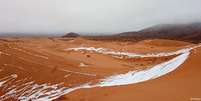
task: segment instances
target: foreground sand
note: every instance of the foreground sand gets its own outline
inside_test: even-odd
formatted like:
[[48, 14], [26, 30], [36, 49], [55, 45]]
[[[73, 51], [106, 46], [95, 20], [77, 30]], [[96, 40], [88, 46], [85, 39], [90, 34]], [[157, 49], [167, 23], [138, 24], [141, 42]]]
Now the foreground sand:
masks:
[[84, 89], [78, 90], [69, 94], [65, 95], [64, 99], [69, 99], [63, 101], [117, 101], [135, 101], [133, 100], [142, 101], [189, 101], [195, 98], [200, 98], [201, 96], [201, 86], [200, 88], [201, 82], [201, 62], [200, 64], [201, 56], [201, 48], [198, 48], [191, 54], [189, 59], [181, 66], [175, 71], [167, 75], [160, 78], [148, 81], [141, 83], [131, 85], [114, 87], [97, 88], [89, 89]]
[[[17, 80], [22, 80], [27, 79], [23, 83], [27, 83], [32, 81], [36, 84], [40, 85], [45, 84], [52, 85], [61, 83], [60, 88], [54, 89], [54, 87], [47, 89], [51, 89], [65, 92], [66, 89], [59, 89], [62, 87], [72, 88], [90, 82], [94, 84], [100, 81], [99, 80], [109, 76], [124, 73], [135, 70], [141, 70], [149, 68], [155, 65], [172, 59], [178, 55], [175, 55], [159, 57], [137, 58], [131, 59], [123, 57], [115, 58], [113, 56], [94, 52], [82, 51], [69, 51], [65, 49], [77, 47], [101, 47], [111, 49], [118, 51], [123, 51], [142, 54], [175, 51], [183, 48], [186, 46], [192, 46], [193, 44], [178, 41], [164, 40], [148, 40], [137, 43], [129, 42], [110, 42], [92, 41], [80, 38], [72, 39], [46, 38], [27, 38], [13, 39], [9, 38], [7, 39], [2, 39], [0, 47], [1, 51], [0, 63], [1, 67], [0, 78], [16, 74], [17, 78], [9, 84], [0, 87], [0, 95], [6, 94], [9, 90], [8, 88], [15, 84]], [[122, 86], [97, 88], [83, 89], [79, 89], [62, 96], [56, 100], [67, 101], [123, 101], [121, 100], [130, 101], [136, 100], [141, 101], [153, 100], [160, 101], [170, 101], [168, 100], [177, 101], [188, 101], [192, 98], [201, 97], [201, 87], [198, 87], [201, 83], [200, 75], [201, 75], [199, 59], [201, 58], [201, 48], [197, 48], [192, 51], [190, 56], [187, 61], [183, 64], [175, 71], [168, 74], [160, 78], [140, 83]], [[4, 100], [16, 99], [14, 95]], [[17, 89], [19, 89], [27, 86], [25, 85]], [[32, 83], [29, 87], [33, 87]]]

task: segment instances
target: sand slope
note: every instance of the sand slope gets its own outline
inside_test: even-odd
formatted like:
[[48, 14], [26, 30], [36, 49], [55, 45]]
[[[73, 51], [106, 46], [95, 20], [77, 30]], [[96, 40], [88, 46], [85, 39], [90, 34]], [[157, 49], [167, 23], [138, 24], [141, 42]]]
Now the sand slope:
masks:
[[171, 40], [156, 39], [151, 39], [153, 40], [147, 40], [141, 41], [137, 44], [146, 45], [154, 46], [163, 47], [176, 47], [181, 46], [190, 45], [190, 43], [186, 42]]
[[201, 66], [200, 62], [201, 58], [201, 48], [198, 48], [193, 51], [187, 61], [176, 70], [176, 71], [172, 72], [167, 75], [160, 78], [148, 81], [142, 83], [134, 84], [126, 86], [110, 87], [102, 88], [84, 89], [78, 90], [69, 94], [65, 96], [65, 98], [71, 101], [135, 101], [133, 100], [142, 101], [188, 101], [192, 98], [200, 98], [201, 96], [201, 86], [200, 88], [201, 82]]
[[[176, 100], [174, 101], [190, 99], [190, 97], [199, 97], [200, 91], [200, 80], [199, 76], [200, 74], [199, 61], [201, 57], [201, 49], [199, 48], [192, 51], [190, 57], [180, 68], [175, 71], [160, 78], [140, 83], [122, 86], [98, 88], [92, 88], [87, 85], [82, 86], [82, 84], [90, 83], [90, 86], [97, 83], [102, 79], [115, 75], [127, 73], [130, 71], [142, 70], [149, 69], [155, 65], [169, 61], [183, 54], [183, 51], [177, 52], [179, 50], [193, 44], [183, 42], [167, 40], [155, 40], [143, 41], [138, 43], [130, 42], [110, 42], [86, 40], [82, 38], [71, 39], [49, 38], [31, 38], [11, 39], [0, 39], [0, 100], [10, 101], [11, 100], [23, 100], [27, 101], [29, 99], [47, 101], [61, 97], [57, 100], [70, 101], [125, 101], [142, 100], [142, 101], [154, 99], [159, 101], [164, 100]], [[82, 46], [81, 50], [68, 50], [71, 49], [80, 49]], [[89, 89], [79, 89], [81, 88], [91, 88]], [[161, 42], [164, 44], [157, 44]], [[61, 95], [65, 96], [60, 97]]]

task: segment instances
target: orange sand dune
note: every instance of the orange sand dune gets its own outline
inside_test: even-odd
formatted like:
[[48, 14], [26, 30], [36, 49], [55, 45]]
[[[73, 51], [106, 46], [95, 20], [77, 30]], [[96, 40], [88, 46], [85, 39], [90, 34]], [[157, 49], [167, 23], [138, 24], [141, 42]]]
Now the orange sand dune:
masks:
[[[88, 83], [92, 85], [101, 81], [101, 79], [111, 76], [137, 70], [146, 70], [156, 65], [173, 59], [181, 54], [175, 54], [167, 56], [136, 57], [132, 58], [126, 55], [122, 56], [112, 54], [115, 52], [123, 54], [133, 53], [140, 54], [154, 54], [160, 52], [170, 52], [179, 50], [187, 47], [194, 46], [194, 44], [184, 42], [167, 40], [155, 40], [143, 41], [138, 43], [130, 42], [108, 42], [87, 40], [83, 38], [71, 38], [73, 39], [65, 38], [20, 38], [16, 39], [10, 38], [5, 39], [0, 39], [0, 100], [20, 100], [24, 99], [33, 101], [42, 97], [51, 95], [52, 98], [45, 98], [41, 100], [46, 101], [50, 99], [52, 100], [58, 98], [58, 101], [125, 101], [131, 101], [136, 100], [140, 101], [153, 100], [159, 101], [164, 100], [170, 101], [168, 100], [179, 101], [188, 100], [192, 97], [200, 97], [200, 87], [201, 81], [199, 77], [200, 73], [200, 65], [199, 61], [201, 57], [201, 48], [195, 49], [191, 54], [187, 61], [175, 71], [160, 78], [136, 84], [121, 86], [84, 89], [77, 89], [82, 85]], [[76, 51], [67, 49], [76, 48], [79, 47], [91, 47], [92, 51], [82, 50]], [[37, 93], [35, 95], [30, 97], [29, 95]], [[58, 94], [56, 97], [54, 91]], [[111, 54], [104, 54], [108, 52]], [[6, 93], [7, 95], [2, 98]]]
[[141, 101], [189, 101], [195, 99], [200, 99], [201, 95], [201, 86], [200, 88], [201, 82], [201, 62], [200, 64], [201, 56], [201, 48], [198, 48], [193, 51], [187, 61], [182, 65], [175, 71], [167, 75], [160, 78], [140, 83], [125, 86], [109, 87], [102, 88], [84, 89], [78, 90], [69, 94], [68, 94], [63, 97], [64, 101], [68, 101], [64, 99], [67, 99], [71, 101], [136, 101], [134, 100]]
[[186, 42], [171, 40], [157, 39], [153, 39], [151, 40], [147, 40], [141, 41], [137, 44], [148, 45], [152, 46], [167, 47], [176, 47], [181, 46], [190, 45], [190, 43]]

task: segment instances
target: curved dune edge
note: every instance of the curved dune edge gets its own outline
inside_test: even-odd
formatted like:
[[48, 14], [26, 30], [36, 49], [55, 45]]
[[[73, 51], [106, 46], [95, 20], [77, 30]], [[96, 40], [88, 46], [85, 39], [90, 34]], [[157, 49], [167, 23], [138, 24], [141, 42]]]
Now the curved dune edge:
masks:
[[[111, 76], [101, 80], [102, 81], [94, 85], [90, 84], [91, 83], [81, 85], [77, 87], [72, 88], [68, 88], [64, 87], [60, 88], [57, 86], [60, 84], [53, 85], [43, 84], [41, 85], [35, 84], [32, 82], [25, 83], [27, 84], [27, 85], [33, 89], [38, 85], [38, 87], [44, 87], [44, 88], [38, 91], [35, 91], [31, 92], [31, 94], [24, 96], [23, 95], [17, 98], [20, 99], [18, 100], [25, 101], [31, 99], [34, 101], [50, 101], [58, 98], [61, 96], [71, 92], [78, 89], [85, 88], [103, 87], [114, 86], [132, 84], [142, 82], [160, 77], [167, 74], [168, 73], [173, 71], [177, 68], [182, 64], [183, 64], [188, 57], [192, 49], [199, 47], [200, 46], [195, 46], [195, 47], [183, 49], [180, 50], [175, 52], [175, 53], [179, 54], [178, 56], [166, 62], [156, 65], [149, 69], [141, 71], [131, 71], [125, 74], [121, 74], [113, 76]], [[0, 79], [0, 87], [3, 86], [5, 86], [5, 84], [10, 82], [13, 78], [16, 78], [16, 76], [14, 77], [12, 75], [10, 79], [9, 76], [6, 80], [4, 79]], [[52, 90], [45, 92], [44, 91], [45, 87], [47, 89], [52, 89]], [[41, 94], [46, 96], [40, 97], [36, 94]], [[14, 86], [13, 90], [9, 90], [16, 92], [16, 88]], [[9, 95], [11, 92], [6, 93]], [[22, 88], [21, 90], [25, 89], [26, 88]], [[53, 92], [56, 90], [58, 92]], [[16, 94], [12, 95], [15, 96], [15, 95]]]
[[69, 48], [64, 50], [69, 51], [83, 51], [94, 52], [102, 54], [111, 55], [116, 57], [120, 57], [125, 56], [129, 58], [134, 58], [138, 57], [142, 58], [149, 57], [158, 57], [167, 56], [178, 55], [182, 53], [184, 53], [188, 50], [189, 51], [197, 47], [196, 45], [195, 47], [189, 48], [179, 49], [181, 50], [170, 52], [165, 52], [155, 53], [141, 54], [126, 52], [119, 51], [115, 51], [111, 49], [106, 48], [102, 48], [88, 47], [83, 47]]
[[171, 60], [157, 65], [149, 69], [140, 71], [132, 71], [125, 74], [118, 75], [116, 76], [112, 76], [105, 79], [98, 85], [101, 87], [110, 86], [125, 85], [130, 84], [137, 83], [153, 79], [160, 77], [170, 72], [171, 72], [177, 68], [182, 64], [184, 63], [184, 62], [188, 57], [190, 53], [189, 51], [185, 51], [187, 52], [183, 53], [180, 55], [176, 57]]
[[[177, 54], [181, 54], [180, 55], [166, 62], [156, 65], [149, 69], [141, 71], [131, 71], [125, 74], [121, 74], [113, 76], [108, 77], [104, 79], [102, 79], [100, 83], [94, 85], [86, 84], [82, 85], [78, 87], [72, 88], [66, 94], [75, 90], [85, 88], [103, 87], [117, 86], [121, 85], [125, 85], [137, 83], [147, 81], [153, 79], [158, 78], [171, 72], [175, 70], [176, 69], [187, 60], [190, 54], [190, 52], [192, 49], [200, 47], [201, 46], [194, 46], [194, 47], [182, 49], [175, 52], [173, 53]], [[169, 54], [168, 52], [167, 54]]]

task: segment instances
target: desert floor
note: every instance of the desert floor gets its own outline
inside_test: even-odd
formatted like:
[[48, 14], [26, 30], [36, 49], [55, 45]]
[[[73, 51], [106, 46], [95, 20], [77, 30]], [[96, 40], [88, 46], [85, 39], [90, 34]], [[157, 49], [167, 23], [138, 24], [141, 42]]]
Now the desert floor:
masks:
[[[0, 43], [0, 100], [6, 101], [17, 100], [42, 100], [46, 101], [50, 100], [61, 101], [135, 101], [189, 101], [201, 98], [201, 60], [201, 48], [197, 47], [190, 50], [190, 54], [186, 60], [175, 70], [156, 78], [140, 82], [118, 85], [119, 86], [111, 85], [107, 87], [99, 86], [93, 86], [100, 83], [105, 78], [115, 75], [124, 74], [130, 71], [139, 71], [148, 70], [154, 66], [171, 60], [183, 54], [182, 53], [158, 56], [152, 54], [167, 53], [168, 53], [191, 47], [197, 46], [199, 45], [185, 42], [159, 39], [147, 40], [139, 42], [118, 42], [94, 41], [81, 38], [1, 38]], [[127, 53], [142, 54], [143, 57], [138, 56], [130, 58]], [[82, 86], [80, 85], [87, 85], [88, 86]], [[145, 54], [151, 54], [148, 56]]]

